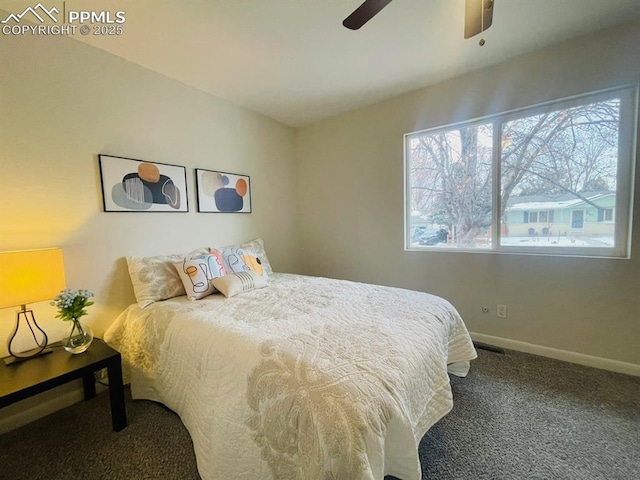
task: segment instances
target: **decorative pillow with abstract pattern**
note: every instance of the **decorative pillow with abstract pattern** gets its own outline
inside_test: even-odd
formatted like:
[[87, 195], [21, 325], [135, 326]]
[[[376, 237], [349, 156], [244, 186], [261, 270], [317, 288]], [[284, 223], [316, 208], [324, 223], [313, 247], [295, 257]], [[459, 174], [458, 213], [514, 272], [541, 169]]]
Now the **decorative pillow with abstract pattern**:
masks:
[[173, 263], [181, 279], [188, 298], [193, 300], [197, 300], [205, 297], [217, 291], [212, 282], [216, 278], [224, 276], [227, 272], [220, 253], [215, 250], [210, 253], [192, 258], [186, 258], [181, 261]]
[[211, 250], [211, 254], [219, 255], [227, 274], [252, 271], [266, 280], [269, 277], [267, 271], [264, 267], [261, 259], [251, 250], [247, 250], [235, 246]]
[[221, 253], [227, 273], [246, 271], [254, 271], [266, 279], [273, 271], [266, 254], [264, 247], [264, 242], [260, 237], [249, 242], [221, 248], [213, 248], [209, 250], [212, 252], [216, 251]]
[[251, 252], [257, 256], [260, 261], [263, 268], [269, 276], [273, 271], [268, 259], [264, 246], [264, 242], [262, 238], [257, 238], [257, 239], [238, 245], [238, 247]]

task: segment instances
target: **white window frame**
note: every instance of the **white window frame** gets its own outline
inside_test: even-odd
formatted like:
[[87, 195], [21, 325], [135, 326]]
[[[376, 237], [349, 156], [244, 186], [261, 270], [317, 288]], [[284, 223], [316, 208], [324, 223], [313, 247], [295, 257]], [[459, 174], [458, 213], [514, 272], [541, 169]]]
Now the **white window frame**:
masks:
[[[404, 167], [405, 251], [484, 253], [591, 257], [630, 258], [633, 194], [636, 157], [636, 137], [638, 117], [638, 85], [626, 85], [609, 89], [556, 100], [507, 112], [442, 126], [408, 133], [404, 135]], [[501, 141], [502, 123], [559, 109], [569, 108], [587, 103], [606, 101], [612, 99], [620, 99], [620, 122], [618, 136], [618, 155], [616, 189], [616, 207], [614, 211], [615, 226], [613, 247], [567, 247], [537, 246], [533, 247], [506, 245], [499, 245], [500, 226], [500, 193], [502, 148]], [[491, 246], [473, 249], [438, 245], [429, 246], [411, 245], [411, 199], [410, 156], [409, 139], [415, 135], [440, 132], [481, 123], [493, 123], [492, 182], [492, 230]]]

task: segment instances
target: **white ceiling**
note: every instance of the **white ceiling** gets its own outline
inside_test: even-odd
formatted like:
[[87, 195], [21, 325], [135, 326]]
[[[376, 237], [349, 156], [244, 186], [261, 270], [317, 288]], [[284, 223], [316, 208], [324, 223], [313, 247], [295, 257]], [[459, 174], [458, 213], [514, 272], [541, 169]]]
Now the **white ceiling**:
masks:
[[[122, 10], [127, 12], [123, 35], [110, 37], [74, 35], [76, 39], [90, 44], [192, 86], [293, 126], [301, 126], [508, 59], [571, 38], [614, 25], [640, 19], [640, 0], [495, 0], [493, 25], [484, 35], [486, 46], [478, 46], [479, 37], [463, 40], [464, 0], [394, 0], [359, 31], [346, 30], [341, 23], [363, 0], [120, 0], [98, 1], [66, 0], [66, 10]], [[0, 0], [0, 9], [18, 13], [36, 1]], [[62, 6], [60, 0], [42, 1], [45, 6]]]

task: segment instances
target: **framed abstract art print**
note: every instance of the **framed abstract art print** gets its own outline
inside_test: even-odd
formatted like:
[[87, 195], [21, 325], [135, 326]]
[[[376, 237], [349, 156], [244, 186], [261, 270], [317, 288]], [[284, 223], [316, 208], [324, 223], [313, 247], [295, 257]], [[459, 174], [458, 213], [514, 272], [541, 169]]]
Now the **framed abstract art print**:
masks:
[[185, 167], [174, 165], [99, 154], [99, 159], [104, 211], [109, 212], [188, 212], [188, 199], [187, 194], [186, 171]]
[[251, 213], [252, 209], [251, 200], [250, 176], [202, 169], [196, 169], [196, 183], [198, 212], [219, 213]]

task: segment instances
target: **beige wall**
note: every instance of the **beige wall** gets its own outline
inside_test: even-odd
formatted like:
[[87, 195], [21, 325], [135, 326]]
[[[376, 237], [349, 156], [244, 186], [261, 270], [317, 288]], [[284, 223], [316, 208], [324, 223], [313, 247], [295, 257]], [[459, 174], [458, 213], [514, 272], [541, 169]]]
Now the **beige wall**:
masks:
[[[470, 253], [405, 252], [403, 248], [403, 134], [608, 87], [637, 82], [640, 77], [640, 25], [634, 24], [562, 45], [318, 123], [298, 132], [302, 261], [304, 273], [386, 284], [435, 293], [449, 299], [460, 311], [471, 331], [525, 343], [640, 365], [640, 195], [636, 181], [632, 260], [594, 259]], [[508, 320], [495, 317], [495, 304], [508, 305]], [[481, 305], [491, 305], [493, 314], [481, 314]]]
[[[296, 233], [297, 168], [295, 161], [295, 130], [67, 37], [3, 36], [0, 47], [0, 251], [56, 246], [63, 248], [68, 287], [91, 289], [96, 295], [96, 305], [90, 308], [89, 321], [100, 335], [120, 311], [134, 300], [124, 257], [183, 252], [209, 245], [222, 245], [263, 236], [273, 268], [280, 271], [297, 270]], [[102, 153], [187, 166], [189, 213], [103, 213], [97, 153]], [[195, 166], [251, 175], [253, 214], [205, 214], [196, 212], [194, 176]], [[53, 318], [56, 310], [45, 302], [32, 305], [52, 342], [59, 339], [66, 325]], [[0, 357], [7, 353], [4, 339], [8, 337], [15, 318], [14, 309], [0, 310]]]

